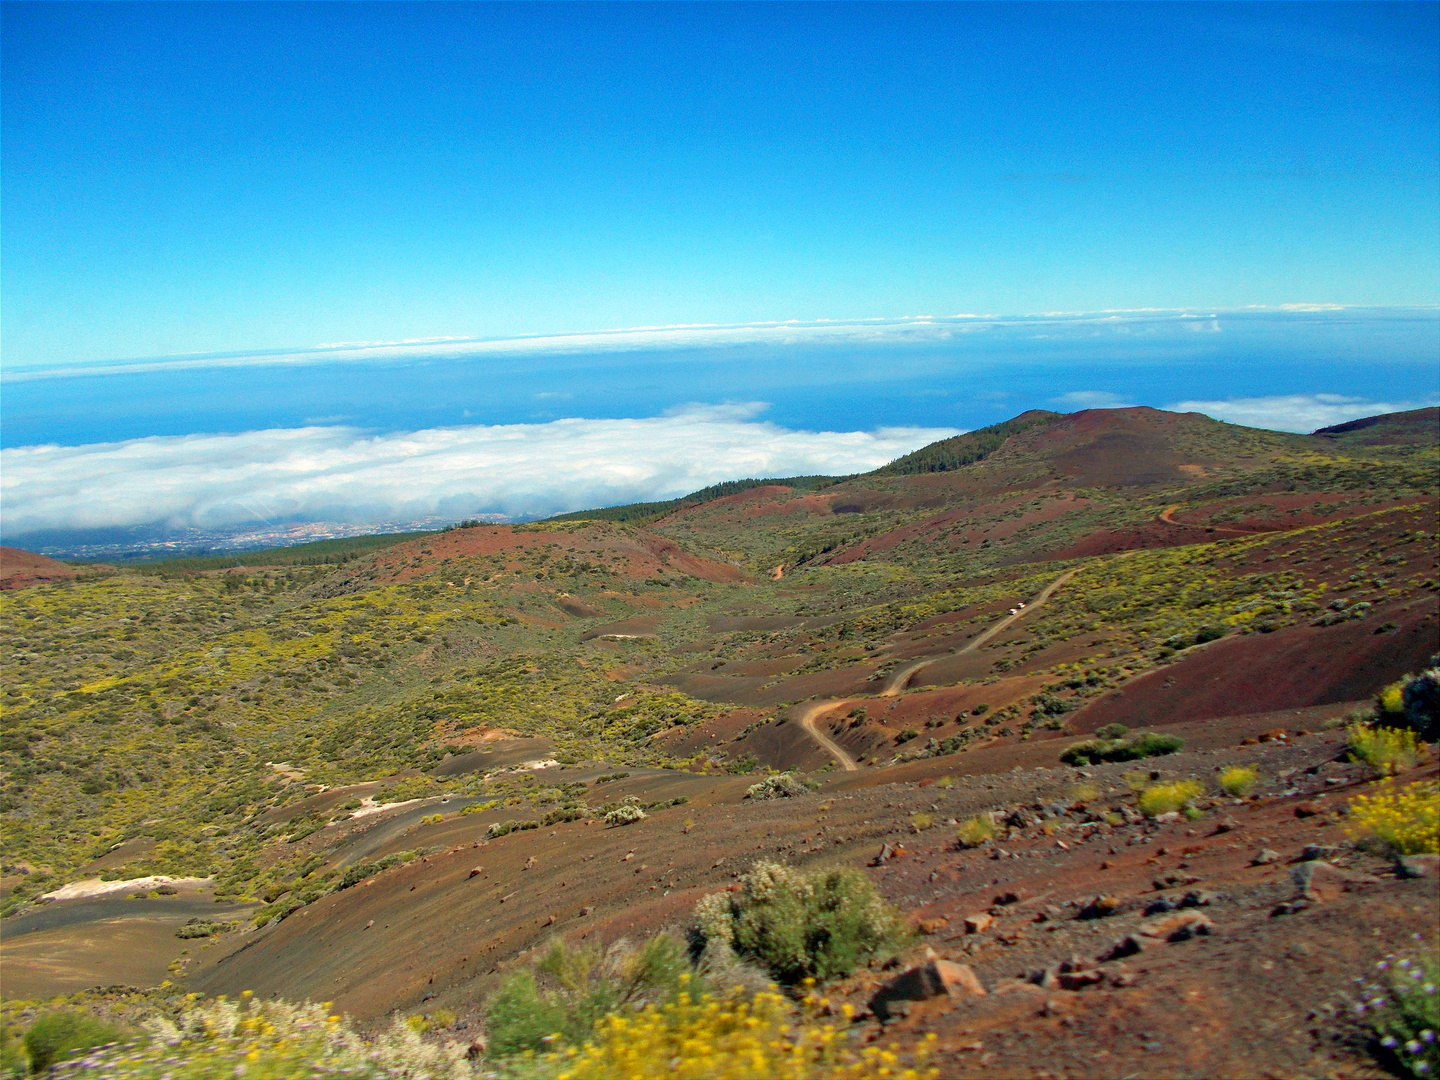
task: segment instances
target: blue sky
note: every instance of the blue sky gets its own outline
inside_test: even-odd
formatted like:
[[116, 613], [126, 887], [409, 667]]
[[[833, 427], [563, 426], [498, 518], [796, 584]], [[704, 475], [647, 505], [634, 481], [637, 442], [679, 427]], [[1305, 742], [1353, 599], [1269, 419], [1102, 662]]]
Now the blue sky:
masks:
[[[1293, 430], [1436, 400], [1440, 373], [1440, 5], [650, 4], [4, 4], [0, 57], [0, 423], [4, 529], [265, 520], [498, 510], [529, 514], [612, 499], [664, 497], [752, 468], [779, 473], [867, 468], [930, 437], [1038, 408], [1149, 404]], [[443, 458], [448, 487], [425, 500], [357, 496], [404, 486], [404, 433]], [[254, 492], [215, 486], [224, 462], [307, 475], [307, 496], [260, 481]], [[523, 491], [485, 486], [497, 445], [537, 463]], [[603, 444], [615, 473], [587, 487], [572, 447]], [[101, 477], [113, 493], [102, 521], [82, 480]], [[637, 473], [632, 464], [660, 444], [673, 456]], [[309, 469], [350, 478], [326, 489]]]
[[654, 324], [1328, 302], [1371, 306], [1440, 302], [1440, 76], [1437, 5], [638, 5], [597, 5], [5, 4], [3, 72], [4, 348], [8, 366], [433, 336], [556, 333]]

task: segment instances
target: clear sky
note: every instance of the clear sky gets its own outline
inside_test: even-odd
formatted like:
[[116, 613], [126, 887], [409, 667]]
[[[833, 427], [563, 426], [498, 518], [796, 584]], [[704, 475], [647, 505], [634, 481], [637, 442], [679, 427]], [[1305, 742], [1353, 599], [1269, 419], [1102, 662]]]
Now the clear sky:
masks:
[[1440, 7], [1433, 3], [1278, 5], [477, 5], [3, 4], [3, 249], [2, 345], [7, 369], [202, 352], [291, 349], [338, 341], [560, 333], [675, 323], [1287, 304], [1434, 305], [1440, 298]]

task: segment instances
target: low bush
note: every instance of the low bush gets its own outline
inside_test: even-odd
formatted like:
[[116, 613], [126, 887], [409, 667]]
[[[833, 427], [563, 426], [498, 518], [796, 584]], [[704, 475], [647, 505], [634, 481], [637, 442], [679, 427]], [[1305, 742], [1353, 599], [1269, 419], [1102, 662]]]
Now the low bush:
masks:
[[1421, 738], [1428, 742], [1440, 742], [1440, 667], [1433, 666], [1421, 674], [1407, 679], [1402, 687], [1402, 700], [1405, 722], [1418, 733]]
[[1347, 747], [1352, 758], [1366, 763], [1378, 776], [1389, 776], [1414, 768], [1423, 758], [1424, 752], [1413, 730], [1365, 724], [1356, 724], [1348, 729]]
[[336, 887], [337, 891], [352, 887], [367, 878], [391, 867], [402, 861], [399, 855], [390, 855], [377, 860], [361, 862], [348, 867], [345, 871]]
[[1223, 791], [1236, 798], [1244, 798], [1253, 792], [1259, 782], [1259, 774], [1255, 769], [1243, 766], [1231, 766], [1221, 771], [1217, 777], [1217, 782]]
[[1197, 781], [1186, 780], [1153, 785], [1140, 793], [1138, 802], [1140, 810], [1145, 814], [1152, 817], [1184, 809], [1204, 792], [1204, 786]]
[[623, 826], [632, 824], [645, 819], [647, 815], [643, 809], [636, 805], [625, 803], [608, 810], [604, 815], [604, 820], [608, 826]]
[[1377, 846], [1392, 855], [1402, 855], [1440, 852], [1440, 784], [1433, 782], [1400, 787], [1393, 781], [1385, 781], [1373, 795], [1360, 795], [1350, 801], [1348, 830], [1352, 836]]
[[597, 945], [573, 948], [556, 939], [535, 967], [507, 975], [485, 1005], [489, 1055], [501, 1058], [521, 1053], [584, 1043], [603, 1016], [628, 1008], [673, 1001], [683, 989], [698, 988], [685, 943], [670, 934], [659, 934], [637, 949], [622, 939], [603, 954]]
[[1373, 1049], [1384, 1063], [1416, 1078], [1432, 1078], [1440, 1074], [1440, 957], [1432, 950], [1425, 950], [1417, 959], [1388, 957], [1376, 965], [1379, 976], [1375, 982], [1363, 985], [1363, 998], [1356, 1006], [1356, 1013], [1367, 1018], [1374, 1035]]
[[1102, 740], [1119, 740], [1129, 733], [1125, 724], [1117, 723], [1111, 723], [1101, 727], [1094, 732], [1095, 738]]
[[317, 1078], [346, 1076], [366, 1080], [427, 1076], [435, 1080], [472, 1080], [475, 1074], [465, 1057], [466, 1045], [454, 1042], [439, 1046], [422, 1041], [419, 1035], [399, 1020], [387, 1031], [367, 1042], [338, 1016], [327, 1014], [325, 1005], [294, 1005], [278, 1000], [261, 1003], [246, 993], [238, 1003], [221, 999], [185, 1005], [175, 1021], [157, 1016], [145, 1021], [148, 1037], [130, 1044], [93, 1052], [51, 1070], [51, 1080], [104, 1077], [108, 1080], [213, 1080], [218, 1077], [244, 1077], [248, 1080], [276, 1080], [300, 1076]]
[[992, 839], [996, 833], [996, 829], [992, 819], [989, 815], [983, 814], [972, 817], [961, 823], [957, 833], [957, 843], [962, 848], [971, 848], [980, 846]]
[[1102, 738], [1097, 730], [1096, 738], [1071, 745], [1061, 755], [1062, 762], [1074, 766], [1135, 760], [1175, 753], [1183, 748], [1183, 740], [1173, 735], [1153, 733], [1144, 733], [1128, 738]]
[[729, 946], [740, 958], [756, 963], [780, 982], [794, 985], [808, 978], [821, 982], [844, 976], [872, 958], [894, 953], [908, 941], [910, 932], [900, 912], [880, 898], [867, 876], [854, 868], [837, 868], [804, 873], [770, 862], [761, 861], [739, 880], [739, 891], [710, 894], [696, 906], [697, 934], [707, 947]]
[[806, 796], [811, 790], [800, 778], [788, 773], [769, 777], [748, 787], [744, 798], [762, 800]]
[[122, 1037], [119, 1030], [88, 1013], [77, 1010], [61, 1010], [42, 1015], [32, 1023], [26, 1032], [23, 1040], [32, 1072], [41, 1074], [55, 1064], [88, 1050], [118, 1041]]

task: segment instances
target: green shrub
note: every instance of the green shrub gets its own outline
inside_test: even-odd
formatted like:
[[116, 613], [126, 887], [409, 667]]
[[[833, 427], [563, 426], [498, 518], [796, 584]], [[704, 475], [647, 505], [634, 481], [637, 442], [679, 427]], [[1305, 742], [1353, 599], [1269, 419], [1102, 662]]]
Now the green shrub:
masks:
[[793, 985], [809, 978], [821, 982], [847, 975], [869, 959], [897, 951], [909, 940], [909, 931], [901, 914], [878, 895], [868, 878], [855, 868], [838, 868], [804, 873], [770, 862], [759, 862], [739, 881], [739, 891], [710, 894], [696, 906], [697, 933], [708, 947], [729, 946], [740, 958], [754, 962], [781, 982]]
[[87, 1013], [76, 1010], [63, 1010], [45, 1014], [38, 1018], [25, 1033], [24, 1042], [33, 1073], [42, 1073], [52, 1065], [80, 1052], [118, 1041], [122, 1033], [116, 1028]]
[[918, 730], [910, 728], [903, 730], [896, 736], [896, 744], [902, 744], [919, 736]]
[[1255, 769], [1242, 766], [1231, 766], [1220, 772], [1217, 778], [1218, 785], [1230, 795], [1237, 798], [1247, 797], [1259, 783], [1259, 774]]
[[996, 830], [990, 815], [981, 814], [973, 817], [960, 824], [957, 834], [957, 842], [961, 848], [970, 848], [980, 846], [987, 842], [994, 837]]
[[624, 803], [607, 811], [604, 815], [604, 820], [608, 826], [623, 826], [632, 824], [645, 819], [647, 815], [641, 807], [628, 803]]
[[1153, 785], [1139, 795], [1139, 807], [1144, 814], [1152, 817], [1186, 808], [1192, 801], [1204, 792], [1204, 786], [1197, 781], [1187, 780]]
[[1128, 728], [1122, 723], [1112, 723], [1103, 726], [1096, 730], [1094, 734], [1096, 739], [1113, 741], [1123, 739], [1128, 733]]
[[796, 776], [787, 773], [769, 777], [749, 787], [744, 798], [762, 800], [804, 796], [810, 794], [810, 788]]
[[1381, 1060], [1412, 1077], [1432, 1078], [1440, 1074], [1440, 998], [1440, 957], [1432, 950], [1425, 950], [1418, 959], [1388, 957], [1375, 965], [1382, 974], [1376, 982], [1363, 987], [1363, 999], [1355, 1011], [1368, 1018], [1375, 1037], [1373, 1047]]
[[336, 887], [339, 890], [350, 888], [364, 879], [391, 867], [402, 861], [399, 855], [391, 855], [378, 860], [361, 862], [348, 867], [344, 872], [339, 883]]
[[1405, 722], [1418, 733], [1419, 737], [1428, 742], [1440, 742], [1440, 667], [1433, 666], [1420, 674], [1406, 679], [1401, 693]]
[[24, 1047], [22, 1032], [10, 1022], [8, 1018], [0, 1016], [0, 1076], [7, 1079], [22, 1077], [29, 1072], [29, 1063]]
[[1142, 733], [1127, 739], [1111, 739], [1099, 737], [1099, 731], [1096, 738], [1071, 745], [1061, 755], [1062, 762], [1075, 766], [1108, 762], [1136, 760], [1175, 753], [1183, 748], [1183, 740], [1173, 735], [1153, 733]]
[[508, 975], [484, 1006], [491, 1057], [506, 1057], [529, 1050], [555, 1049], [553, 1035], [563, 1043], [578, 1046], [589, 1038], [598, 1019], [642, 1002], [653, 1004], [670, 1002], [696, 978], [684, 943], [670, 934], [658, 934], [636, 950], [622, 940], [603, 955], [597, 945], [574, 949], [557, 939], [535, 967]]

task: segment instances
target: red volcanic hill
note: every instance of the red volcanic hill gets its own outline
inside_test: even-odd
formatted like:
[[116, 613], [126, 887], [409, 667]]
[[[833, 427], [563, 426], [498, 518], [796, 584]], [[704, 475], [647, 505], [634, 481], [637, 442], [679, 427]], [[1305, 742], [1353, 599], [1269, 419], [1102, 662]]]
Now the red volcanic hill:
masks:
[[0, 590], [15, 590], [49, 582], [74, 579], [78, 571], [64, 563], [49, 557], [12, 547], [0, 547]]

